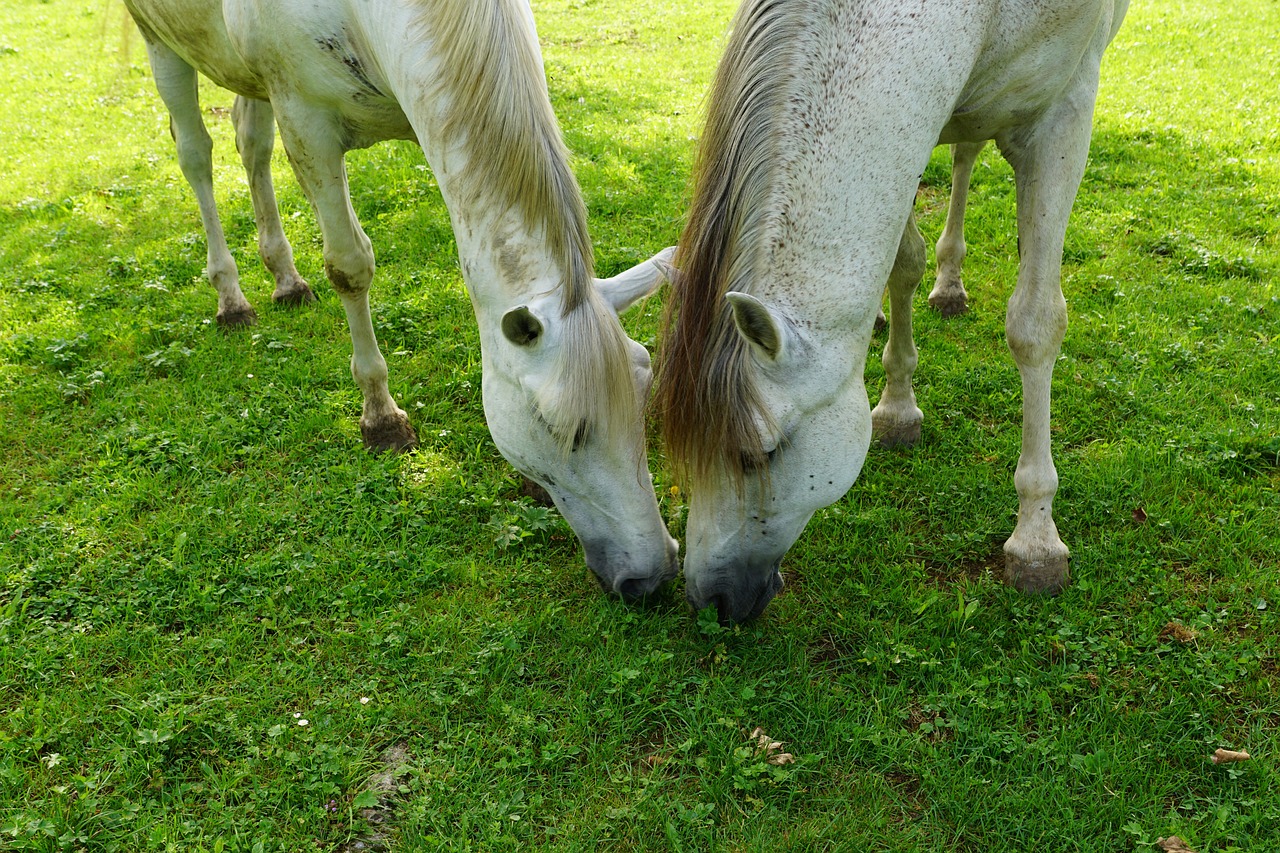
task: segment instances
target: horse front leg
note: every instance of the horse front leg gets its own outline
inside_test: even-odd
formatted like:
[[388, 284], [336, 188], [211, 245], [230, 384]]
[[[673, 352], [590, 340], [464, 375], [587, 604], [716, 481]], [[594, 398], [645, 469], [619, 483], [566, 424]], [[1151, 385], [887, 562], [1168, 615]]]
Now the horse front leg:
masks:
[[283, 230], [271, 176], [271, 162], [275, 136], [274, 114], [270, 102], [237, 96], [233, 105], [232, 116], [236, 131], [236, 143], [249, 183], [255, 213], [260, 257], [274, 278], [276, 286], [272, 298], [279, 305], [299, 305], [315, 302], [315, 295], [295, 267], [292, 250]]
[[923, 416], [916, 403], [911, 380], [919, 359], [912, 331], [912, 299], [925, 271], [925, 246], [912, 210], [908, 217], [888, 283], [890, 301], [889, 332], [882, 359], [885, 375], [885, 386], [879, 401], [871, 415], [873, 433], [885, 447], [916, 444], [920, 439]]
[[1061, 288], [1061, 261], [1069, 215], [1084, 172], [1088, 149], [1097, 76], [1086, 82], [1036, 124], [997, 140], [1015, 172], [1019, 240], [1021, 251], [1018, 281], [1008, 307], [1006, 322], [1007, 342], [1021, 375], [1023, 395], [1022, 445], [1015, 477], [1019, 506], [1017, 525], [1004, 547], [1006, 558], [1005, 581], [1024, 592], [1056, 594], [1069, 582], [1068, 550], [1057, 532], [1052, 507], [1059, 480], [1051, 455], [1050, 406], [1052, 373], [1067, 327], [1066, 305]]
[[937, 270], [934, 286], [928, 297], [928, 304], [945, 317], [955, 316], [968, 310], [968, 295], [962, 283], [962, 265], [966, 252], [964, 232], [964, 219], [971, 176], [977, 157], [987, 142], [974, 143], [958, 143], [951, 146], [953, 162], [951, 188], [948, 211], [943, 231], [936, 245]]
[[316, 212], [322, 233], [326, 275], [343, 303], [353, 344], [351, 372], [364, 397], [360, 422], [364, 443], [370, 450], [406, 450], [417, 446], [416, 436], [405, 413], [389, 393], [387, 364], [380, 352], [372, 324], [368, 296], [375, 268], [371, 243], [358, 222], [350, 201], [339, 127], [329, 115], [300, 104], [276, 104], [281, 133], [290, 162], [301, 185]]
[[170, 115], [170, 127], [175, 143], [180, 168], [196, 197], [207, 245], [206, 273], [218, 294], [217, 323], [226, 328], [254, 325], [257, 313], [241, 292], [236, 264], [228, 248], [217, 212], [212, 179], [212, 141], [201, 118], [198, 96], [198, 78], [195, 70], [164, 44], [146, 38], [146, 45], [156, 87]]

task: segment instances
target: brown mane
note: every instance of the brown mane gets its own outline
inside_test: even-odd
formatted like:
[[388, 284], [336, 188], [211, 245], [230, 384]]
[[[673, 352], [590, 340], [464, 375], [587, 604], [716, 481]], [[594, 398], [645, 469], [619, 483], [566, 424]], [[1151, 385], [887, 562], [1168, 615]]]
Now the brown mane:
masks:
[[695, 483], [724, 474], [740, 483], [763, 456], [760, 427], [770, 423], [752, 376], [747, 345], [736, 331], [725, 293], [732, 290], [749, 291], [761, 236], [773, 217], [769, 193], [780, 154], [775, 128], [785, 102], [795, 34], [813, 13], [808, 2], [749, 0], [739, 9], [725, 54], [718, 67], [710, 95], [707, 119], [695, 167], [693, 200], [674, 263], [680, 273], [665, 313], [654, 406], [662, 419], [667, 456], [677, 476]]

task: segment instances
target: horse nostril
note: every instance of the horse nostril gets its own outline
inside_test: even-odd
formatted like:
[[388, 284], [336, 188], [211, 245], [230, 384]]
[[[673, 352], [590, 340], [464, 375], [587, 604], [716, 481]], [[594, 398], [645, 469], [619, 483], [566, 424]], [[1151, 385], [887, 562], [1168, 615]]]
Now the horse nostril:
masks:
[[644, 579], [632, 577], [621, 580], [616, 587], [618, 593], [624, 601], [630, 602], [634, 602], [646, 595], [649, 591], [648, 586]]
[[720, 625], [725, 627], [729, 627], [736, 621], [736, 617], [732, 610], [732, 601], [731, 596], [722, 593], [714, 596], [708, 601], [708, 605], [716, 608], [717, 612], [717, 620]]

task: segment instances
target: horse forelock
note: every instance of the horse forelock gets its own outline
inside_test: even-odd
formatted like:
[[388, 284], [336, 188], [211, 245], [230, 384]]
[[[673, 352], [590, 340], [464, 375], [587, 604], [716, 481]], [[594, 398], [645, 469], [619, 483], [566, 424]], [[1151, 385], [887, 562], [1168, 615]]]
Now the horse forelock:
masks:
[[707, 118], [694, 172], [694, 195], [675, 261], [680, 273], [665, 314], [654, 405], [662, 419], [667, 458], [678, 476], [695, 484], [726, 475], [741, 488], [745, 478], [764, 456], [760, 428], [772, 421], [754, 381], [748, 346], [737, 332], [725, 294], [731, 290], [750, 291], [766, 236], [778, 213], [770, 195], [781, 156], [779, 131], [794, 62], [797, 30], [806, 26], [813, 12], [810, 3], [750, 0], [740, 8], [710, 92]]
[[[544, 408], [543, 413], [564, 450], [571, 452], [582, 438], [598, 439], [611, 446], [632, 441], [641, 417], [641, 403], [628, 352], [627, 337], [611, 308], [596, 296], [565, 316], [555, 373], [560, 378], [559, 393], [553, 405]], [[634, 449], [642, 460], [642, 443], [635, 443]]]
[[570, 451], [583, 429], [617, 435], [640, 417], [624, 331], [593, 285], [593, 253], [587, 226], [587, 211], [569, 163], [569, 155], [550, 104], [540, 51], [527, 9], [520, 0], [415, 0], [423, 10], [421, 26], [441, 52], [439, 93], [448, 105], [441, 136], [464, 144], [470, 169], [458, 177], [461, 191], [471, 198], [517, 210], [532, 233], [542, 234], [563, 277], [558, 290], [564, 329], [555, 371], [557, 392], [543, 404], [542, 414], [565, 449]]

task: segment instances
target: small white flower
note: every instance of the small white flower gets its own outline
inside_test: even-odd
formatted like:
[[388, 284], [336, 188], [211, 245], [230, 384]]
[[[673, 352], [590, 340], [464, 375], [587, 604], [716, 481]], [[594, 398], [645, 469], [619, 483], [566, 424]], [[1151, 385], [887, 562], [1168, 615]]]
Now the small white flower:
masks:
[[309, 721], [305, 719], [299, 719], [297, 725], [303, 727], [308, 725]]
[[298, 719], [302, 717], [301, 712], [296, 712], [292, 715], [294, 719]]
[[371, 701], [370, 698], [371, 697], [363, 696], [359, 699], [361, 705], [367, 705]]

